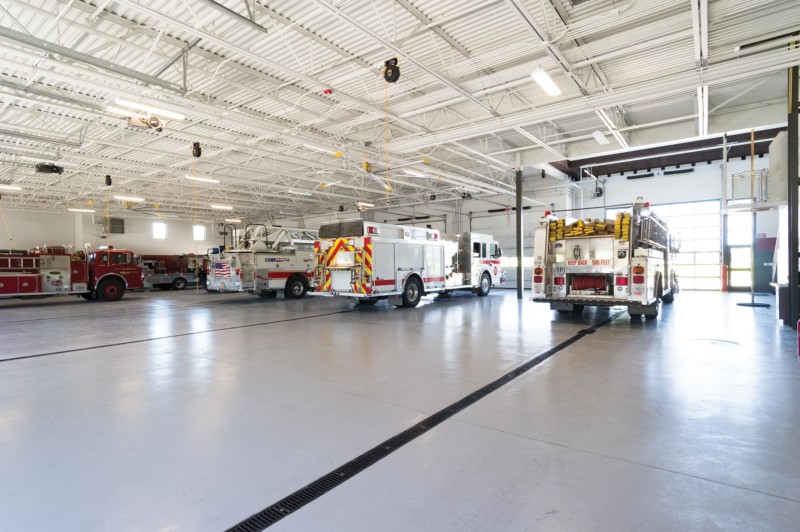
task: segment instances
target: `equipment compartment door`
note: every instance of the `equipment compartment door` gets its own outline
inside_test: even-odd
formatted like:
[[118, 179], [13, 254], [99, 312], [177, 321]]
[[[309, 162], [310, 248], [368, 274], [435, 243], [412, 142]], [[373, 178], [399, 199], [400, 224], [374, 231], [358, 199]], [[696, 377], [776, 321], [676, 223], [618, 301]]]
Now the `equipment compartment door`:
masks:
[[427, 288], [432, 288], [444, 286], [445, 275], [444, 270], [444, 250], [443, 246], [437, 245], [427, 245], [425, 248], [425, 268], [423, 277]]
[[395, 291], [395, 272], [396, 274], [394, 244], [382, 242], [374, 242], [373, 247], [373, 270], [375, 291], [380, 292]]

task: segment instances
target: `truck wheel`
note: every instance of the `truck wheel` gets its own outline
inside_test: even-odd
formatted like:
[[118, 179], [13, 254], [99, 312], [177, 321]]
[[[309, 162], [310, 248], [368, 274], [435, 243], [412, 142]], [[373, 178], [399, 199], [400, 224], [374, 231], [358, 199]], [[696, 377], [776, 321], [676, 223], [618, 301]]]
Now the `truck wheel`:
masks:
[[670, 294], [663, 295], [661, 299], [662, 303], [668, 304], [673, 303], [674, 299], [674, 294], [672, 293], [668, 293]]
[[371, 306], [375, 305], [378, 301], [378, 299], [372, 298], [367, 298], [365, 299], [357, 299], [356, 304], [360, 306]]
[[582, 304], [575, 304], [572, 311], [570, 312], [574, 315], [580, 315], [583, 313], [584, 309], [584, 305]]
[[114, 279], [109, 279], [102, 282], [97, 289], [97, 296], [98, 300], [108, 302], [118, 301], [123, 297], [125, 290], [123, 283]]
[[488, 295], [490, 291], [491, 287], [491, 280], [490, 276], [486, 273], [484, 273], [481, 278], [480, 283], [478, 290], [477, 295], [482, 297]]
[[180, 277], [175, 279], [171, 285], [173, 289], [178, 290], [184, 290], [186, 287], [188, 283], [187, 283], [186, 279]]
[[94, 294], [90, 292], [88, 293], [83, 293], [79, 296], [86, 300], [88, 300], [90, 301], [95, 299]]
[[159, 285], [154, 285], [160, 290], [167, 290], [171, 289], [171, 285], [169, 284], [157, 284]]
[[307, 286], [302, 277], [294, 276], [289, 279], [285, 287], [285, 299], [299, 299], [305, 296], [307, 291]]
[[631, 319], [640, 319], [642, 315], [641, 313], [629, 313]]
[[422, 296], [422, 288], [420, 282], [414, 276], [406, 281], [402, 297], [402, 306], [407, 308], [416, 307], [420, 301]]

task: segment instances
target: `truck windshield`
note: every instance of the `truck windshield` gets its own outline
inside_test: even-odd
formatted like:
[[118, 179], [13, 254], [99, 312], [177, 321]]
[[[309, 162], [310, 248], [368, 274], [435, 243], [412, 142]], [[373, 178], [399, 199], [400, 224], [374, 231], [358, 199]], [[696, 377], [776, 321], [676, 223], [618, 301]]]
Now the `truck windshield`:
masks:
[[333, 238], [352, 237], [363, 236], [364, 232], [364, 222], [360, 219], [350, 219], [322, 224], [319, 229], [319, 238]]
[[490, 244], [490, 254], [491, 258], [498, 258], [502, 256], [502, 251], [499, 245], [495, 243], [491, 243], [493, 244]]

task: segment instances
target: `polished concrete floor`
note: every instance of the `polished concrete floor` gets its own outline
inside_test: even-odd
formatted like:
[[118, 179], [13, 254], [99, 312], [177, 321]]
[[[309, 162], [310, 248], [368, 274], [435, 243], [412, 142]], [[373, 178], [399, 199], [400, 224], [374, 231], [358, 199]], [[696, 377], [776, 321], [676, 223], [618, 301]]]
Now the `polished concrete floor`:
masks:
[[[0, 301], [0, 454], [0, 530], [188, 530], [224, 530], [588, 327], [616, 315], [616, 310], [588, 310], [580, 317], [562, 317], [509, 291], [496, 291], [485, 298], [466, 295], [425, 302], [417, 309], [355, 308], [349, 301], [311, 298], [293, 301], [236, 295], [187, 292], [130, 293], [119, 303], [97, 303], [67, 298], [31, 301]], [[273, 526], [288, 531], [697, 530], [797, 530], [800, 522], [800, 369], [795, 332], [778, 324], [773, 309], [736, 307], [747, 295], [684, 292], [654, 321], [632, 321], [623, 314]]]

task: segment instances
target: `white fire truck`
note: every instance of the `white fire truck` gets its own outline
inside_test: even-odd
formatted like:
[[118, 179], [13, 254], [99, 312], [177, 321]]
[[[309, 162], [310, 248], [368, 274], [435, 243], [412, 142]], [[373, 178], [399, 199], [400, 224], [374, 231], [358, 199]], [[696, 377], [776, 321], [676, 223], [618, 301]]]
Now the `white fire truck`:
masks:
[[532, 301], [549, 303], [551, 308], [562, 313], [580, 313], [585, 306], [627, 306], [631, 318], [654, 318], [658, 315], [661, 301], [671, 303], [678, 288], [670, 259], [671, 239], [665, 223], [649, 210], [649, 204], [638, 198], [629, 212], [619, 213], [615, 221], [577, 221], [571, 224], [547, 215], [540, 220], [534, 231]]
[[479, 296], [486, 296], [492, 287], [506, 281], [500, 266], [501, 248], [490, 235], [471, 233], [441, 236], [438, 230], [395, 225], [352, 219], [322, 224], [319, 230], [319, 242], [315, 244], [315, 273], [316, 295], [357, 297], [359, 303], [372, 304], [381, 299], [388, 299], [391, 304], [407, 307], [415, 307], [425, 293], [444, 293], [457, 290], [471, 290]]
[[73, 254], [68, 246], [44, 246], [33, 250], [0, 250], [0, 297], [20, 298], [43, 297], [61, 295], [78, 295], [88, 300], [97, 299], [101, 301], [119, 301], [127, 289], [143, 289], [143, 280], [142, 269], [137, 263], [133, 252], [129, 250], [108, 248], [89, 252], [79, 251]]
[[303, 298], [313, 287], [313, 245], [317, 235], [316, 231], [294, 228], [270, 227], [263, 224], [249, 224], [237, 239], [237, 247], [233, 249], [215, 249], [210, 251], [206, 279], [206, 289], [210, 291], [244, 291], [262, 296], [271, 296], [282, 290], [288, 299]]

